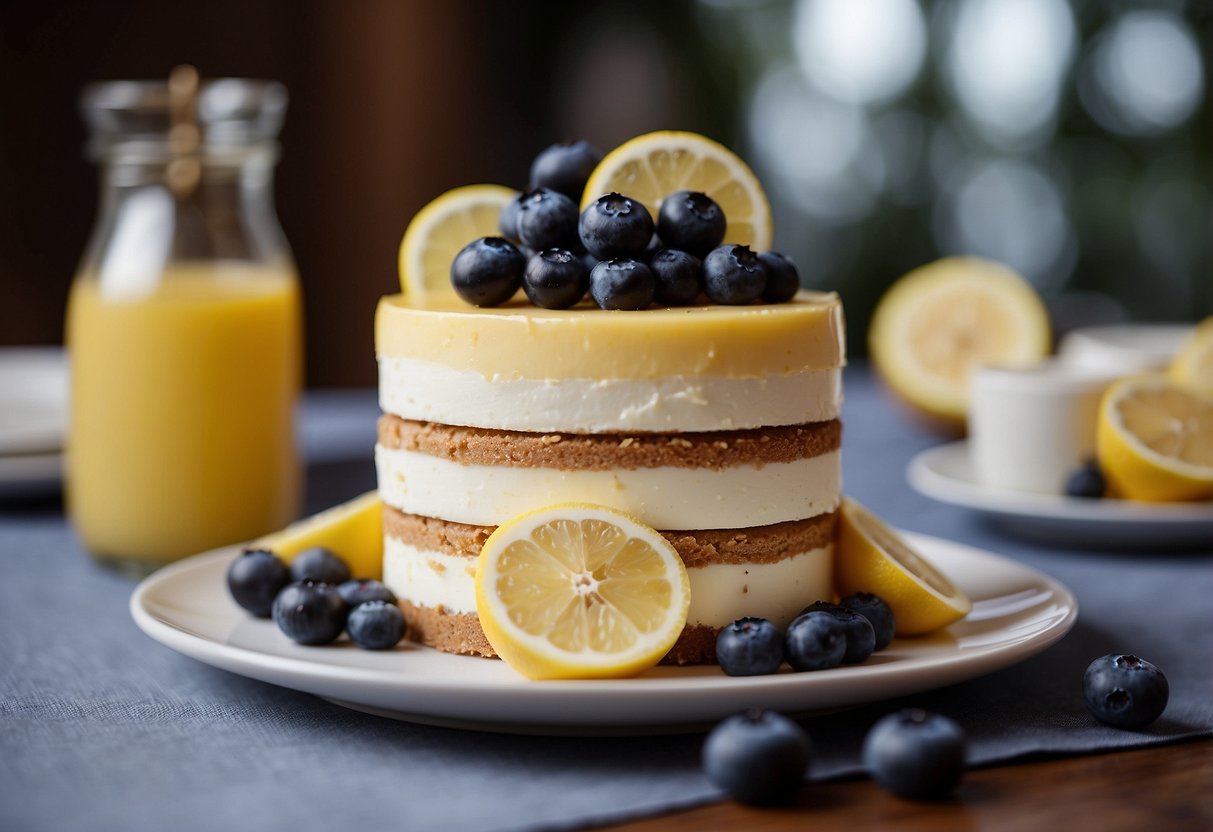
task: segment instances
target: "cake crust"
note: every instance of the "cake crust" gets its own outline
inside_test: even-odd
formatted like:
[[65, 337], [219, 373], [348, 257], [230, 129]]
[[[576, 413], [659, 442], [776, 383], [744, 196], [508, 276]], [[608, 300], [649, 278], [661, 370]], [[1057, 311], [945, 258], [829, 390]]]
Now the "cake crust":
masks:
[[465, 464], [603, 471], [670, 467], [717, 470], [730, 467], [788, 462], [820, 456], [840, 449], [842, 428], [840, 420], [761, 429], [678, 434], [583, 435], [562, 433], [542, 434], [455, 426], [404, 419], [387, 413], [378, 422], [378, 442], [383, 448], [421, 453]]

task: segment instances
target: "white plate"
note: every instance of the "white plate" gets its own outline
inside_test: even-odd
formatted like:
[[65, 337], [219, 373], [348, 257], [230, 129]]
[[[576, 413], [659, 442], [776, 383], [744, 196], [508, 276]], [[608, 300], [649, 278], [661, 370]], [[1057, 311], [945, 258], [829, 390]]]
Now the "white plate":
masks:
[[907, 536], [975, 601], [968, 618], [928, 637], [897, 640], [862, 664], [816, 672], [730, 678], [714, 667], [659, 667], [631, 680], [529, 682], [500, 661], [451, 655], [407, 643], [387, 653], [361, 650], [344, 640], [328, 647], [304, 647], [288, 641], [270, 621], [253, 618], [230, 601], [223, 576], [237, 549], [232, 547], [201, 555], [157, 571], [138, 586], [129, 605], [137, 625], [152, 638], [190, 657], [225, 670], [320, 696], [347, 706], [410, 721], [511, 732], [584, 734], [672, 732], [700, 727], [750, 706], [766, 706], [792, 715], [850, 706], [960, 682], [1018, 662], [1055, 643], [1071, 628], [1078, 610], [1070, 590], [1045, 575], [990, 553], [932, 537]]
[[31, 454], [62, 450], [65, 438], [68, 418], [68, 373], [66, 356], [62, 348], [23, 348], [0, 349], [0, 454]]
[[1213, 502], [1191, 503], [1149, 503], [1110, 499], [1095, 500], [1017, 491], [986, 486], [978, 482], [973, 470], [967, 440], [929, 448], [911, 459], [907, 472], [908, 481], [919, 492], [940, 501], [976, 510], [996, 519], [1009, 530], [1033, 537], [1097, 548], [1160, 547], [1199, 547], [1213, 550]]

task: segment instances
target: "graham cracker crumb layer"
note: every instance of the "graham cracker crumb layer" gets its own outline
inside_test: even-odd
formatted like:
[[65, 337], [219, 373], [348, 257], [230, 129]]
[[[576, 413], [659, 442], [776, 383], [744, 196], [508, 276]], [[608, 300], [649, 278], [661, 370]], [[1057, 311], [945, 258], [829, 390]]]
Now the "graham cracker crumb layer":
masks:
[[[475, 613], [449, 613], [441, 608], [421, 606], [403, 600], [399, 602], [408, 624], [410, 639], [444, 652], [490, 658], [496, 658], [497, 654], [485, 636]], [[662, 660], [661, 664], [715, 664], [715, 645], [718, 629], [704, 625], [690, 625], [683, 630], [675, 644]]]
[[[838, 515], [832, 512], [811, 518], [743, 529], [735, 529], [659, 532], [676, 550], [688, 568], [719, 564], [773, 563], [831, 544]], [[385, 504], [383, 514], [385, 534], [418, 549], [475, 559], [495, 527], [463, 524], [402, 512]]]
[[468, 465], [488, 465], [579, 470], [629, 470], [663, 467], [711, 469], [794, 461], [814, 457], [838, 450], [841, 442], [841, 424], [839, 420], [760, 429], [676, 434], [615, 434], [583, 435], [567, 433], [545, 434], [454, 426], [404, 419], [387, 413], [378, 422], [378, 441], [384, 448], [413, 451]]

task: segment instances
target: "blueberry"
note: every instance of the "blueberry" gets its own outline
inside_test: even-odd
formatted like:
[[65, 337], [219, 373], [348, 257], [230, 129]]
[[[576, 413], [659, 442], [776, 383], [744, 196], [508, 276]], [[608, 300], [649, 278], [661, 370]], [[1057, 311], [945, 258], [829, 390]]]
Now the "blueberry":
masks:
[[698, 257], [682, 251], [666, 248], [654, 254], [648, 263], [656, 281], [655, 299], [658, 303], [672, 306], [685, 305], [694, 302], [702, 290], [702, 262]]
[[846, 647], [841, 663], [858, 663], [867, 659], [875, 649], [875, 633], [872, 624], [861, 614], [838, 604], [820, 600], [803, 609], [801, 615], [813, 612], [824, 612], [834, 616], [842, 625], [846, 641]]
[[702, 192], [678, 191], [667, 196], [662, 202], [658, 213], [657, 232], [667, 246], [688, 252], [701, 259], [723, 242], [727, 223], [724, 213], [716, 202]]
[[323, 582], [335, 586], [349, 580], [351, 576], [348, 566], [329, 549], [322, 547], [312, 547], [299, 552], [292, 561], [290, 567], [291, 579], [296, 582], [309, 581]]
[[357, 579], [346, 581], [337, 585], [338, 592], [351, 609], [359, 604], [375, 600], [385, 601], [394, 604], [398, 600], [393, 592], [380, 581], [371, 579]]
[[1169, 684], [1164, 674], [1152, 663], [1132, 655], [1109, 654], [1094, 660], [1086, 669], [1083, 680], [1083, 692], [1088, 708], [1097, 719], [1112, 726], [1127, 728], [1139, 728], [1151, 723], [1163, 713], [1169, 698]]
[[567, 196], [575, 202], [580, 202], [588, 178], [602, 157], [601, 153], [586, 141], [553, 144], [537, 155], [531, 164], [530, 179], [532, 186], [549, 188]]
[[754, 805], [776, 805], [790, 802], [801, 787], [809, 767], [811, 745], [808, 737], [802, 728], [791, 720], [777, 713], [760, 709], [753, 709], [727, 718], [715, 726], [707, 736], [701, 752], [702, 762], [707, 778], [739, 802]]
[[887, 603], [877, 596], [871, 593], [858, 593], [845, 597], [840, 602], [840, 606], [856, 612], [867, 618], [874, 630], [874, 650], [879, 651], [888, 646], [894, 636], [895, 628], [895, 620], [893, 612]]
[[770, 303], [782, 303], [791, 299], [800, 288], [800, 276], [795, 264], [783, 254], [775, 251], [769, 251], [757, 255], [766, 271], [766, 283], [761, 295], [762, 299]]
[[588, 252], [600, 260], [608, 260], [616, 258], [636, 258], [642, 256], [652, 239], [654, 232], [653, 220], [646, 207], [640, 202], [615, 192], [599, 197], [582, 212], [579, 223], [580, 237]]
[[656, 283], [652, 272], [647, 265], [637, 260], [622, 258], [599, 262], [590, 273], [590, 294], [599, 307], [608, 310], [638, 310], [646, 308], [652, 301], [655, 293]]
[[1090, 460], [1069, 474], [1064, 483], [1064, 494], [1071, 497], [1097, 499], [1104, 497], [1106, 492], [1106, 483], [1103, 473], [1096, 461]]
[[227, 585], [231, 596], [239, 606], [256, 616], [266, 618], [270, 616], [275, 595], [290, 581], [290, 573], [285, 563], [268, 550], [255, 549], [246, 551], [231, 563], [226, 575]]
[[784, 660], [784, 635], [770, 620], [746, 616], [721, 629], [716, 642], [716, 658], [721, 668], [727, 675], [735, 676], [765, 675], [775, 673]]
[[322, 645], [334, 641], [345, 627], [348, 607], [335, 586], [326, 583], [308, 580], [289, 584], [280, 591], [273, 604], [272, 616], [281, 631], [295, 642], [306, 645]]
[[740, 305], [751, 303], [762, 295], [766, 281], [765, 267], [754, 252], [744, 245], [723, 245], [712, 250], [704, 259], [704, 273], [705, 291], [710, 300], [717, 304]]
[[451, 283], [455, 291], [465, 302], [481, 307], [497, 306], [509, 300], [521, 285], [526, 262], [522, 253], [510, 242], [500, 237], [482, 237], [468, 244], [455, 257], [451, 266]]
[[515, 244], [519, 243], [520, 239], [518, 235], [517, 222], [522, 203], [530, 193], [529, 189], [521, 192], [502, 209], [499, 218], [499, 228], [503, 237]]
[[868, 732], [863, 745], [863, 762], [869, 773], [882, 787], [899, 796], [914, 799], [942, 798], [951, 792], [959, 781], [965, 767], [965, 741], [962, 729], [950, 718], [917, 709], [908, 709], [884, 717]]
[[568, 248], [577, 240], [578, 210], [576, 203], [560, 192], [545, 188], [537, 188], [529, 192], [521, 201], [516, 223], [518, 236], [523, 245], [537, 251], [555, 247]]
[[546, 309], [566, 309], [576, 304], [585, 296], [590, 284], [589, 273], [583, 261], [568, 250], [552, 248], [537, 253], [528, 260], [522, 288], [533, 304]]
[[361, 648], [373, 650], [384, 650], [395, 646], [403, 637], [405, 629], [405, 619], [399, 607], [384, 600], [371, 600], [355, 606], [349, 613], [346, 626], [351, 640]]
[[831, 611], [814, 610], [796, 617], [788, 627], [785, 639], [785, 648], [788, 661], [796, 671], [811, 671], [835, 667], [842, 663], [847, 650], [846, 631], [842, 621]]
[[824, 611], [832, 613], [836, 612], [841, 609], [841, 606], [832, 602], [823, 600], [818, 600], [803, 609], [798, 615], [804, 615], [810, 612], [817, 611]]

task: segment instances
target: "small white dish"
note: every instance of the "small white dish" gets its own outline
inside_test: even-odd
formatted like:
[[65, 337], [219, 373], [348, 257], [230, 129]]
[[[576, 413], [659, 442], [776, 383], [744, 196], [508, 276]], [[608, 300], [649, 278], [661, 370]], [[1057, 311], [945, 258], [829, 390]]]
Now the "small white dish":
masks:
[[991, 517], [1009, 530], [1032, 538], [1078, 545], [1082, 547], [1111, 549], [1142, 548], [1146, 549], [1196, 547], [1213, 551], [1213, 502], [1189, 503], [1149, 503], [1110, 499], [1083, 499], [998, 488], [981, 484], [974, 471], [969, 441], [963, 440], [923, 450], [910, 461], [906, 477], [917, 491], [939, 501], [972, 509]]
[[1190, 324], [1149, 324], [1139, 323], [1088, 327], [1074, 330], [1064, 336], [1058, 347], [1058, 357], [1067, 365], [1092, 371], [1123, 375], [1139, 372], [1164, 369], [1194, 327]]
[[0, 349], [0, 454], [40, 454], [63, 449], [68, 423], [68, 366], [64, 349], [58, 348], [21, 347]]
[[362, 651], [344, 639], [328, 647], [304, 647], [288, 641], [270, 621], [253, 618], [235, 605], [226, 591], [225, 571], [239, 550], [232, 546], [166, 566], [145, 579], [133, 593], [129, 606], [137, 626], [154, 639], [194, 659], [245, 676], [313, 694], [355, 709], [414, 722], [516, 733], [596, 735], [601, 734], [668, 733], [698, 729], [747, 707], [764, 706], [795, 715], [862, 704], [967, 680], [1022, 661], [1056, 642], [1072, 627], [1078, 613], [1075, 598], [1065, 586], [1025, 566], [984, 551], [932, 537], [907, 535], [912, 542], [974, 600], [971, 615], [942, 631], [923, 638], [899, 639], [863, 663], [818, 672], [730, 678], [715, 667], [658, 667], [634, 679], [529, 682], [500, 661], [451, 655], [405, 642], [393, 651]]

